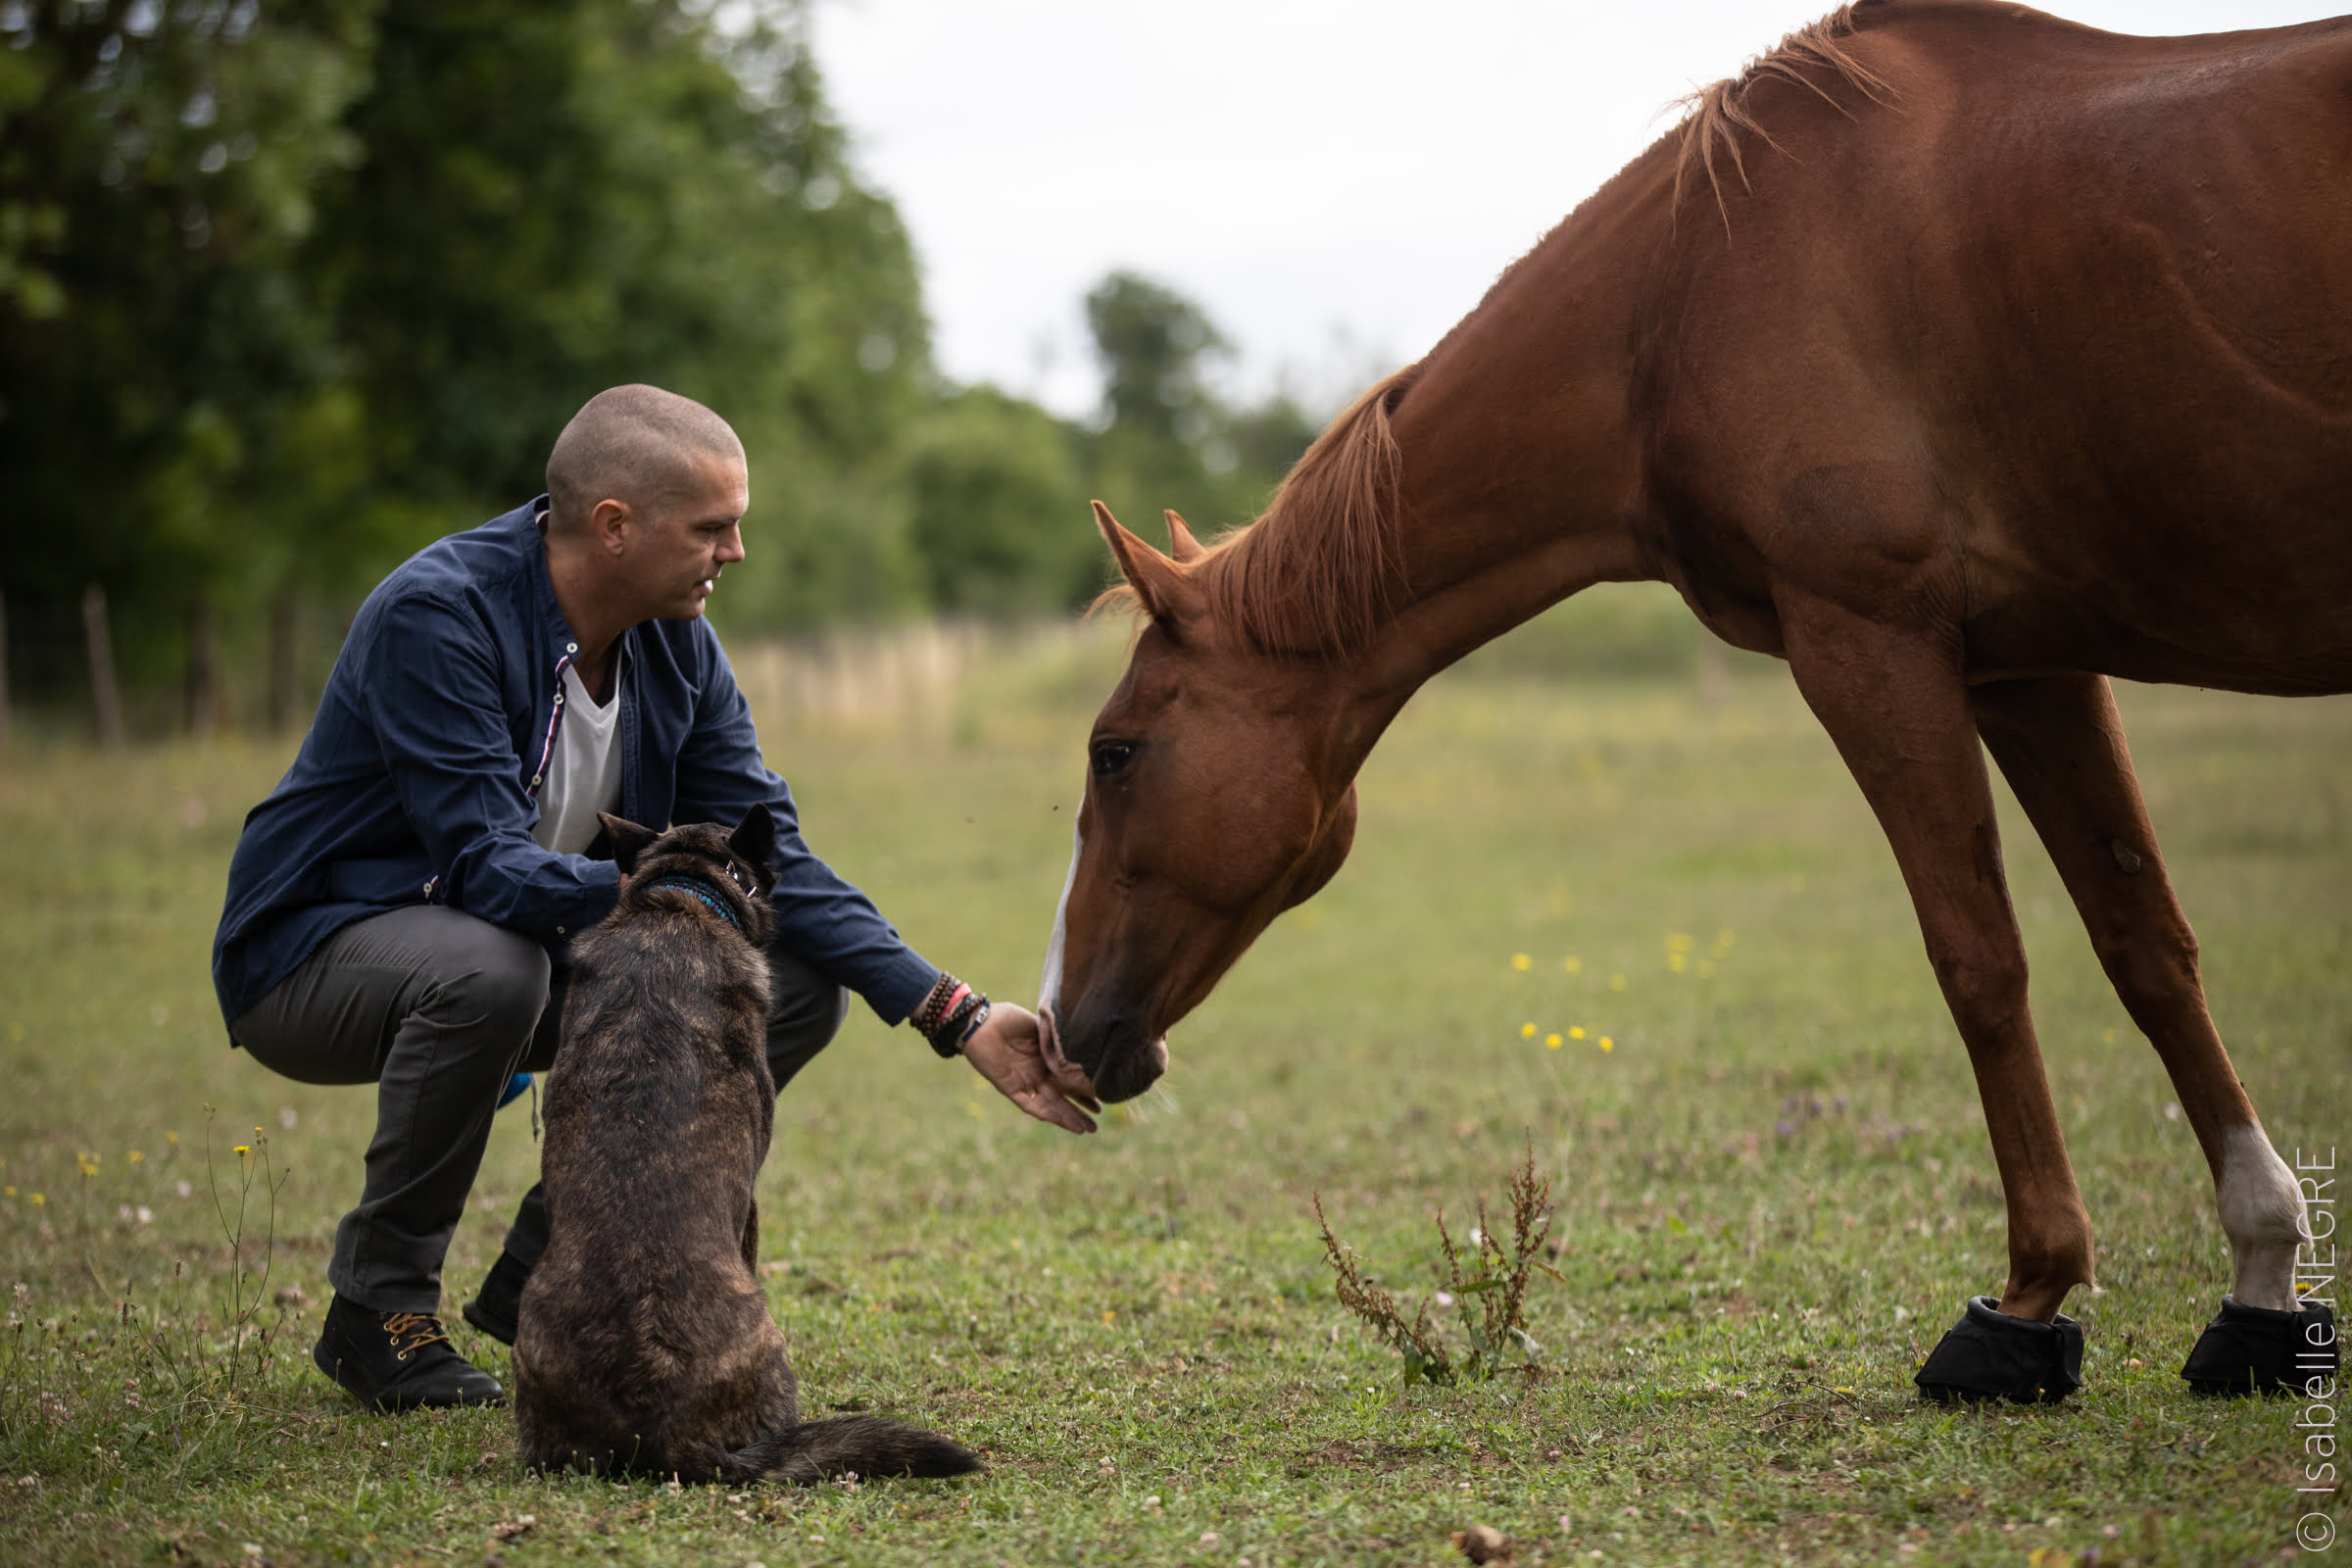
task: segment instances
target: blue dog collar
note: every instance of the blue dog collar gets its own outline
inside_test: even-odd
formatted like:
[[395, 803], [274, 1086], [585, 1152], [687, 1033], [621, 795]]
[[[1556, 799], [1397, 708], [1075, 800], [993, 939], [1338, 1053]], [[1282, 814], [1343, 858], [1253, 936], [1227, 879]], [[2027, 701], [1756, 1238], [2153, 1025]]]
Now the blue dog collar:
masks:
[[719, 915], [741, 935], [748, 936], [736, 915], [710, 886], [694, 878], [674, 874], [664, 876], [648, 885], [653, 888], [668, 888], [686, 892]]

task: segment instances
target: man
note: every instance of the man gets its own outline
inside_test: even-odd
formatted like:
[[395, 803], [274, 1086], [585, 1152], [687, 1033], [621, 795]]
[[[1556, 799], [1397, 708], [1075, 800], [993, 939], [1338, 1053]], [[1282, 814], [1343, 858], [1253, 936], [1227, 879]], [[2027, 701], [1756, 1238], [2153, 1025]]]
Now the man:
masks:
[[[650, 386], [621, 386], [591, 399], [558, 438], [540, 500], [427, 548], [389, 575], [360, 609], [295, 763], [244, 824], [214, 951], [215, 983], [233, 1043], [281, 1074], [309, 1083], [378, 1083], [378, 1118], [359, 1205], [340, 1222], [328, 1274], [334, 1293], [314, 1360], [365, 1404], [383, 1410], [500, 1400], [500, 1384], [457, 1355], [439, 1322], [441, 1262], [485, 1150], [493, 1113], [512, 1076], [555, 1061], [568, 940], [612, 909], [620, 878], [596, 816], [600, 809], [654, 826], [696, 819], [731, 824], [763, 801], [778, 821], [768, 1057], [779, 1090], [837, 1031], [854, 990], [888, 1023], [909, 1019], [943, 1056], [958, 1053], [1027, 1113], [1083, 1133], [1097, 1104], [1082, 1073], [1057, 1058], [1025, 1008], [995, 1006], [913, 953], [864, 897], [805, 848], [788, 787], [763, 764], [748, 709], [703, 610], [725, 566], [744, 558], [739, 525], [749, 504], [747, 464], [736, 434], [709, 408]], [[547, 1214], [534, 1186], [466, 1319], [510, 1344], [521, 1286], [547, 1244]]]

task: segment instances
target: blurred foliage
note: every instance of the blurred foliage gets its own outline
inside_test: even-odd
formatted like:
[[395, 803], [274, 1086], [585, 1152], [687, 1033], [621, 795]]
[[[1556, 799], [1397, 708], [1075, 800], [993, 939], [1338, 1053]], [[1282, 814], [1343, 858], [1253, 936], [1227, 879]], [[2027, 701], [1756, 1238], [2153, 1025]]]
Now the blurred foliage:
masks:
[[[125, 674], [151, 684], [180, 672], [198, 605], [247, 663], [288, 604], [344, 612], [400, 558], [538, 492], [552, 436], [589, 395], [618, 381], [650, 380], [710, 403], [738, 426], [751, 457], [757, 530], [718, 609], [728, 629], [769, 630], [911, 612], [1028, 613], [1080, 605], [1102, 585], [1105, 556], [1086, 516], [1092, 494], [1145, 514], [1174, 506], [1207, 528], [1252, 515], [1314, 428], [1291, 403], [1229, 410], [1209, 385], [1225, 342], [1198, 307], [1158, 283], [1115, 273], [1087, 300], [1107, 387], [1104, 420], [1090, 429], [989, 387], [953, 388], [935, 374], [914, 257], [897, 212], [850, 171], [808, 41], [805, 0], [0, 0], [0, 468], [16, 482], [0, 524], [0, 580], [17, 639], [66, 644], [83, 584], [107, 588]], [[69, 685], [79, 663], [52, 653], [15, 665], [35, 687]]]

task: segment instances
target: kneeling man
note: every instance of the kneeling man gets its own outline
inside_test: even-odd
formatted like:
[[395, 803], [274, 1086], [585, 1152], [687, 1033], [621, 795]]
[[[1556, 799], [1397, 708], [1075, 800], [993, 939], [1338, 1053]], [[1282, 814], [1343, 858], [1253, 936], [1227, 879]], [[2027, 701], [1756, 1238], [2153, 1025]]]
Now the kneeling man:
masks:
[[[386, 577], [360, 610], [294, 764], [242, 829], [214, 951], [215, 983], [232, 1041], [271, 1069], [304, 1083], [377, 1083], [378, 1110], [358, 1205], [340, 1222], [328, 1275], [334, 1294], [314, 1359], [364, 1404], [383, 1410], [499, 1400], [500, 1384], [457, 1355], [441, 1326], [441, 1266], [511, 1078], [555, 1062], [568, 941], [612, 909], [620, 878], [597, 818], [602, 810], [652, 826], [705, 820], [732, 824], [762, 802], [778, 823], [767, 1053], [778, 1090], [836, 1034], [854, 991], [890, 1024], [908, 1019], [942, 1056], [960, 1054], [1027, 1113], [1082, 1133], [1096, 1104], [1082, 1073], [1046, 1055], [1033, 1015], [988, 1000], [913, 953], [868, 900], [805, 847], [789, 788], [764, 765], [747, 705], [703, 611], [725, 566], [741, 559], [749, 477], [741, 442], [709, 408], [651, 386], [619, 386], [592, 399], [563, 431], [548, 464], [548, 495], [423, 551]], [[497, 1262], [464, 1314], [480, 1331], [511, 1344], [521, 1286], [547, 1244], [547, 1216], [537, 1187], [522, 1200]]]

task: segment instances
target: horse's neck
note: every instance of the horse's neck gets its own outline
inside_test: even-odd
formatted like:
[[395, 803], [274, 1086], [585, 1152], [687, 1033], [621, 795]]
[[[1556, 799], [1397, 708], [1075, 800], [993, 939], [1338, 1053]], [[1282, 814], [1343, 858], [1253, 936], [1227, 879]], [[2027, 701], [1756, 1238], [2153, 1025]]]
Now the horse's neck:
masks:
[[1595, 581], [1639, 580], [1654, 573], [1630, 525], [1640, 494], [1641, 455], [1628, 399], [1635, 371], [1633, 324], [1647, 263], [1655, 256], [1668, 200], [1644, 158], [1545, 239], [1428, 357], [1394, 414], [1404, 505], [1391, 614], [1361, 665], [1370, 681], [1404, 694], [1473, 650]]

